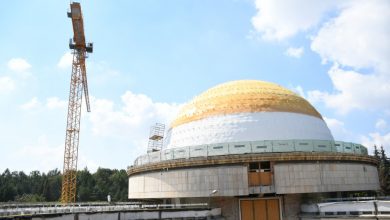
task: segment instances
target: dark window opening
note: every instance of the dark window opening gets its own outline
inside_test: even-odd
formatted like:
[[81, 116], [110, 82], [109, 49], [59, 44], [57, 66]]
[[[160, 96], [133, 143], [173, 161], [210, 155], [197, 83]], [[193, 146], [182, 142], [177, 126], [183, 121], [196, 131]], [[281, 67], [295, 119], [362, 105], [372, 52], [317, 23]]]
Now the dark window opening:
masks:
[[256, 146], [256, 148], [266, 148], [268, 147], [263, 145], [261, 146]]
[[359, 215], [359, 212], [357, 211], [350, 211], [350, 213], [349, 211], [350, 215]]
[[252, 171], [257, 172], [255, 171], [259, 170], [259, 163], [250, 163], [249, 166], [249, 170]]
[[270, 166], [271, 168], [270, 163], [269, 161], [264, 161], [266, 162], [260, 162], [260, 169], [266, 171], [270, 171]]

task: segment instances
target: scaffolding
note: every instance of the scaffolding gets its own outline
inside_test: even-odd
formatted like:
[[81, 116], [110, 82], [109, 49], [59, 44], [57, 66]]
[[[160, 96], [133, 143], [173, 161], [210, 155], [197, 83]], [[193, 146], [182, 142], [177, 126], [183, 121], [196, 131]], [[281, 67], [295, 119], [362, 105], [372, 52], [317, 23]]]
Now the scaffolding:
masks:
[[165, 125], [160, 123], [156, 123], [155, 125], [151, 127], [150, 132], [148, 146], [147, 152], [149, 153], [152, 152], [159, 151], [162, 149], [164, 136], [165, 130]]

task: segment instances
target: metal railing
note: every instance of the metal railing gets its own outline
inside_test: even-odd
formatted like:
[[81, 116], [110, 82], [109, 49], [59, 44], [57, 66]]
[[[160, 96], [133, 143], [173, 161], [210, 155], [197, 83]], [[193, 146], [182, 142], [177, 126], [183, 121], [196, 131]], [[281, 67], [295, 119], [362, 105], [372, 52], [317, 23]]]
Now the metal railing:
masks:
[[183, 147], [166, 149], [156, 152], [152, 152], [138, 157], [134, 162], [134, 166], [140, 166], [145, 164], [156, 163], [163, 161], [179, 159], [185, 159], [199, 157], [226, 155], [258, 153], [269, 153], [292, 152], [329, 152], [348, 153], [362, 155], [368, 155], [367, 148], [362, 145], [349, 142], [322, 140], [270, 140], [268, 141], [235, 142], [215, 144]]
[[0, 207], [0, 217], [11, 216], [29, 216], [40, 215], [59, 214], [82, 213], [89, 213], [112, 212], [128, 211], [147, 210], [158, 210], [181, 209], [204, 209], [208, 208], [208, 204], [206, 203], [173, 204], [158, 204], [126, 203], [116, 203], [115, 205], [106, 203], [99, 203], [77, 203], [65, 206], [59, 203], [52, 203], [49, 205], [45, 203], [31, 204], [23, 204], [23, 207], [18, 206], [19, 204], [14, 204], [14, 206], [10, 206], [6, 207], [4, 206]]

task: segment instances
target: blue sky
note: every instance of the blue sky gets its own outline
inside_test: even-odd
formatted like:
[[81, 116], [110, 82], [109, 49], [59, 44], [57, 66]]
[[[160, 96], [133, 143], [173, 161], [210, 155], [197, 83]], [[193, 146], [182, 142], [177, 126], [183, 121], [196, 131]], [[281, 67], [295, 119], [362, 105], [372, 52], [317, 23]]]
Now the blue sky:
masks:
[[[92, 113], [83, 112], [79, 160], [79, 167], [94, 170], [98, 167], [123, 168], [131, 164], [137, 155], [145, 152], [149, 127], [156, 122], [169, 123], [179, 106], [208, 88], [227, 81], [242, 79], [254, 79], [274, 82], [293, 90], [306, 98], [321, 112], [337, 140], [351, 141], [365, 144], [371, 148], [373, 144], [384, 145], [390, 154], [390, 27], [390, 3], [385, 0], [361, 1], [323, 1], [295, 0], [287, 2], [279, 0], [151, 1], [89, 1], [81, 0], [87, 40], [94, 42], [94, 53], [88, 58], [87, 69], [92, 108]], [[0, 38], [0, 146], [1, 150], [0, 171], [6, 169], [30, 171], [36, 169], [44, 171], [56, 168], [62, 169], [67, 103], [71, 70], [68, 41], [72, 34], [71, 22], [66, 15], [69, 5], [67, 1], [36, 1], [16, 0], [3, 3], [0, 18], [1, 33]]]

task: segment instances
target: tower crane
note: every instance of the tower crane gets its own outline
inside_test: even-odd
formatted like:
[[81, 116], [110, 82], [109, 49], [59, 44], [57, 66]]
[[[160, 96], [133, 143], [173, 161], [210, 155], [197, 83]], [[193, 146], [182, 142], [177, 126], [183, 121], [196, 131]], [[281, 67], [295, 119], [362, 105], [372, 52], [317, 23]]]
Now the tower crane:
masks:
[[80, 127], [81, 110], [82, 102], [82, 94], [84, 91], [87, 111], [90, 112], [90, 107], [88, 89], [85, 60], [88, 54], [93, 52], [93, 44], [85, 42], [83, 18], [80, 3], [74, 2], [70, 4], [70, 12], [68, 12], [68, 17], [72, 19], [73, 33], [73, 38], [69, 41], [69, 47], [73, 52], [72, 70], [70, 85], [70, 89], [68, 107], [67, 122], [65, 142], [64, 160], [63, 169], [63, 175], [61, 197], [61, 203], [74, 203], [76, 200], [76, 181], [77, 169], [78, 151]]

